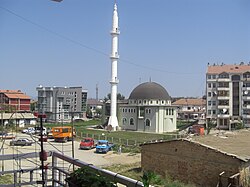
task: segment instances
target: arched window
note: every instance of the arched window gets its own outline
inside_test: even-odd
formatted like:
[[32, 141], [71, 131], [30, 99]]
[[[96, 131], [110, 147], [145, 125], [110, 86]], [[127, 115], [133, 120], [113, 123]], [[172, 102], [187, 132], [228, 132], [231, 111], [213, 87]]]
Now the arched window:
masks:
[[130, 118], [130, 122], [129, 123], [130, 125], [134, 125], [134, 119], [132, 118]]
[[151, 121], [148, 119], [146, 119], [145, 122], [145, 126], [151, 126]]
[[127, 125], [127, 118], [123, 118], [122, 120], [122, 124], [125, 125]]

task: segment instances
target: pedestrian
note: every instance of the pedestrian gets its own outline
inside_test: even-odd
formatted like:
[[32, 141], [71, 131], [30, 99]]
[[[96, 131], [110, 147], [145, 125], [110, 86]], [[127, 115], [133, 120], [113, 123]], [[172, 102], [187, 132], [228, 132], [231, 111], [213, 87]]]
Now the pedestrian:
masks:
[[118, 154], [121, 154], [122, 151], [121, 144], [118, 149]]

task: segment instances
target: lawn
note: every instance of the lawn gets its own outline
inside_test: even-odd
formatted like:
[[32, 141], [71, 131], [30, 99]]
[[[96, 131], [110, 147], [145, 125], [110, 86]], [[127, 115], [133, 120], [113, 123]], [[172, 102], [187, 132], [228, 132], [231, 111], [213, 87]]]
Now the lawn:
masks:
[[[177, 135], [172, 133], [173, 134], [166, 134], [168, 133], [163, 134], [151, 133], [147, 133], [131, 131], [113, 131], [109, 132], [108, 130], [88, 128], [90, 127], [101, 124], [101, 121], [97, 120], [88, 120], [90, 121], [79, 122], [75, 123], [75, 121], [73, 124], [76, 130], [78, 138], [79, 137], [92, 137], [96, 139], [107, 139], [117, 144], [118, 143], [128, 145], [139, 144], [145, 142], [159, 140], [166, 140], [176, 138]], [[63, 126], [72, 125], [72, 123], [67, 124], [63, 124], [57, 123], [59, 124], [45, 124], [46, 127]]]

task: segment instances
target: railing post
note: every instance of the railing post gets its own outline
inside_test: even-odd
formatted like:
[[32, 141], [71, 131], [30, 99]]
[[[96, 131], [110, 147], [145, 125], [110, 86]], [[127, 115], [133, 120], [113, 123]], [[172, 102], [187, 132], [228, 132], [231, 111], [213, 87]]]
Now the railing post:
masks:
[[57, 167], [57, 159], [54, 155], [53, 151], [52, 154], [52, 186], [55, 186], [55, 180], [58, 180], [58, 177], [55, 167]]

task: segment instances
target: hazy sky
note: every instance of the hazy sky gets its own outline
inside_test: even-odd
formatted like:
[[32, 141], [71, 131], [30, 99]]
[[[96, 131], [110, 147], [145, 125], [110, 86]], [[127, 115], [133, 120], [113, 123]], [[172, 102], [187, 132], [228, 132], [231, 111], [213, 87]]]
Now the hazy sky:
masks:
[[[171, 96], [202, 96], [205, 92], [205, 75], [208, 63], [231, 64], [250, 61], [250, 0], [117, 0], [119, 19], [119, 24], [121, 33], [119, 37], [119, 51], [120, 59], [118, 63], [118, 77], [120, 81], [118, 85], [118, 92], [128, 97], [131, 91], [140, 83], [151, 80], [164, 86]], [[37, 95], [36, 88], [39, 84], [46, 86], [81, 86], [89, 91], [89, 98], [96, 98], [96, 84], [99, 89], [99, 98], [103, 98], [110, 92], [111, 64], [109, 57], [111, 50], [111, 39], [110, 32], [112, 24], [112, 17], [114, 0], [64, 0], [60, 3], [47, 0], [0, 0], [0, 89], [19, 89], [28, 95], [33, 97]]]

